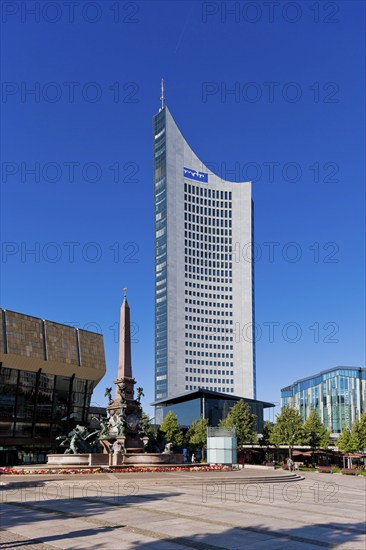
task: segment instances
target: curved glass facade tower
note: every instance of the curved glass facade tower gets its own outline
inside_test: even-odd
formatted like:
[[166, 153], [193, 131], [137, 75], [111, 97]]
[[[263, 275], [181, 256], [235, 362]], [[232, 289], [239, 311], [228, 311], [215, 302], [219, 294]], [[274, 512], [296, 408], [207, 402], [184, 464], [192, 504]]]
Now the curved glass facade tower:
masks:
[[251, 184], [247, 182], [238, 183], [223, 180], [208, 169], [193, 152], [179, 130], [168, 108], [164, 106], [153, 119], [155, 222], [155, 399], [161, 399], [200, 388], [251, 398], [255, 398], [255, 362], [253, 338], [253, 273], [251, 257], [253, 218], [252, 213]]

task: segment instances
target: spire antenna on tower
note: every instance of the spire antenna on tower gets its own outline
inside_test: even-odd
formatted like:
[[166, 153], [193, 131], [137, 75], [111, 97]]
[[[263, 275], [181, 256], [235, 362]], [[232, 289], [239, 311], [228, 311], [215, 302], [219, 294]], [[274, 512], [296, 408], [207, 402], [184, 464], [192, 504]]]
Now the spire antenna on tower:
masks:
[[161, 82], [161, 98], [160, 96], [161, 102], [161, 110], [163, 109], [165, 105], [164, 88], [164, 80], [162, 77]]

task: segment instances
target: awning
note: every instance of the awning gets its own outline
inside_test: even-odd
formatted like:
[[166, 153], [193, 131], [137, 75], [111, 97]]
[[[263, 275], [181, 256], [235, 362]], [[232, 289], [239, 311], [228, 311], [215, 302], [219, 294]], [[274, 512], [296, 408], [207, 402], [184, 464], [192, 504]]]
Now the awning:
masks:
[[345, 454], [342, 456], [349, 458], [363, 458], [365, 457], [366, 459], [366, 455], [358, 453], [347, 453], [349, 454]]
[[311, 452], [303, 451], [304, 452], [300, 451], [293, 451], [293, 456], [312, 456], [312, 453]]

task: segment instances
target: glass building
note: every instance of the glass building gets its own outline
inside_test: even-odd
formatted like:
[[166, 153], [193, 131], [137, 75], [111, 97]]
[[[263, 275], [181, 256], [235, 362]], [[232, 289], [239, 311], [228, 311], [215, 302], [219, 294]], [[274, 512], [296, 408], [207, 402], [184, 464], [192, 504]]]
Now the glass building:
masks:
[[[256, 395], [255, 376], [255, 357], [253, 331], [253, 266], [251, 258], [253, 218], [250, 182], [227, 182], [209, 170], [193, 152], [179, 130], [168, 108], [164, 104], [153, 120], [155, 217], [155, 399], [159, 400], [200, 388], [253, 399]], [[157, 410], [157, 421], [161, 420]]]
[[198, 389], [200, 390], [188, 391], [174, 397], [155, 401], [152, 405], [159, 408], [162, 412], [162, 419], [171, 411], [175, 414], [181, 427], [187, 428], [191, 425], [193, 421], [203, 418], [207, 419], [210, 427], [217, 427], [222, 419], [226, 418], [230, 410], [236, 403], [242, 399], [249, 406], [250, 410], [256, 417], [256, 422], [255, 429], [258, 434], [262, 432], [264, 420], [263, 419], [264, 408], [273, 408], [275, 404], [231, 395], [226, 395], [220, 392], [216, 392], [208, 390]]
[[0, 355], [0, 464], [10, 464], [36, 462], [44, 462], [47, 453], [57, 448], [56, 436], [66, 434], [78, 423], [87, 424], [91, 396], [95, 386], [105, 374], [105, 363], [103, 335], [48, 321], [7, 310], [1, 310]]
[[354, 420], [359, 419], [362, 413], [366, 411], [366, 368], [342, 367], [334, 368], [295, 382], [291, 385], [281, 390], [281, 404], [283, 408], [288, 405], [298, 409], [305, 421], [312, 410], [316, 410], [324, 426], [330, 429], [332, 433], [339, 433], [345, 428], [350, 428]]

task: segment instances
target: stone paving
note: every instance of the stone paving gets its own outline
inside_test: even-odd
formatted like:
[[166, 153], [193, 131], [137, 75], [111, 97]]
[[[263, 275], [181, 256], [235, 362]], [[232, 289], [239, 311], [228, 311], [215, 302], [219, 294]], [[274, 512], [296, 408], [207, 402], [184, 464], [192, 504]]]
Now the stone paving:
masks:
[[366, 478], [305, 472], [304, 479], [295, 478], [290, 482], [282, 471], [270, 472], [246, 468], [236, 472], [183, 472], [68, 475], [3, 476], [0, 483], [1, 495], [0, 548], [36, 550], [65, 549], [173, 550], [196, 549], [201, 550], [302, 549], [319, 547], [364, 550], [366, 546], [365, 526], [366, 514]]

